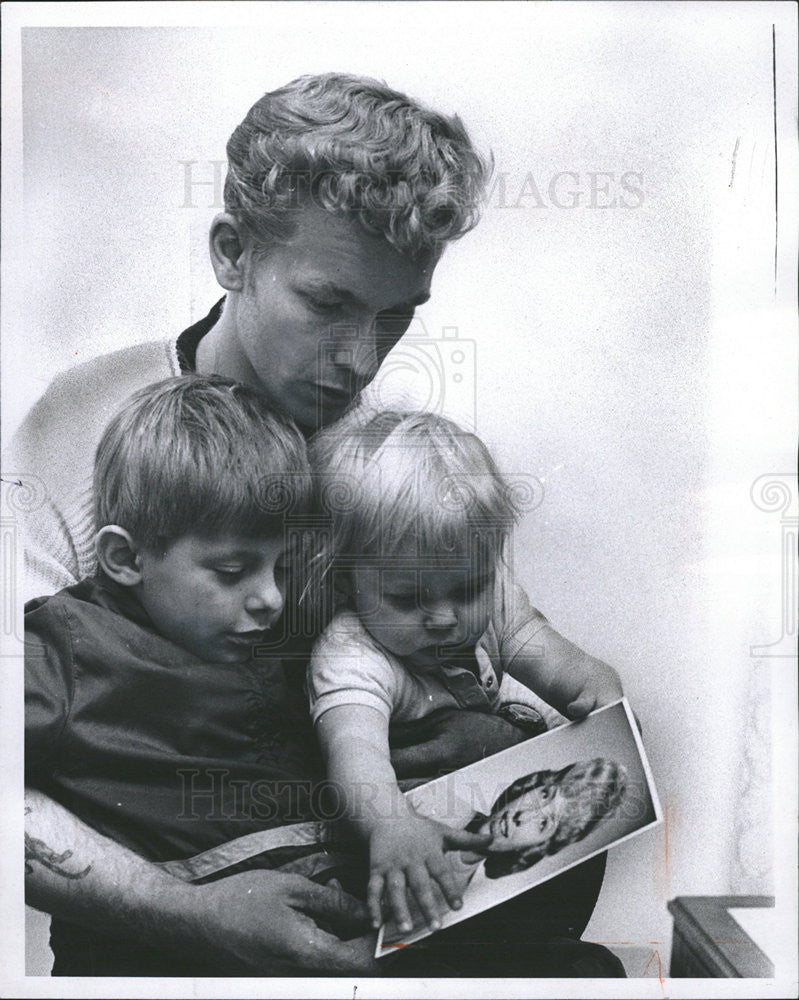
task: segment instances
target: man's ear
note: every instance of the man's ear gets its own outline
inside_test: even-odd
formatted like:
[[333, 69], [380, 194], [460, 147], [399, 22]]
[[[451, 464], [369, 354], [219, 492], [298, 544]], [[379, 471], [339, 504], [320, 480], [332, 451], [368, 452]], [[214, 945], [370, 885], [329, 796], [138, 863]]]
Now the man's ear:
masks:
[[141, 575], [139, 550], [128, 531], [116, 525], [110, 525], [102, 527], [95, 537], [95, 549], [98, 561], [106, 575], [119, 584], [130, 587], [141, 583]]
[[245, 251], [247, 239], [242, 226], [232, 214], [225, 212], [216, 216], [211, 224], [209, 236], [209, 246], [211, 261], [218, 283], [228, 291], [241, 291], [244, 285], [244, 265], [246, 260]]

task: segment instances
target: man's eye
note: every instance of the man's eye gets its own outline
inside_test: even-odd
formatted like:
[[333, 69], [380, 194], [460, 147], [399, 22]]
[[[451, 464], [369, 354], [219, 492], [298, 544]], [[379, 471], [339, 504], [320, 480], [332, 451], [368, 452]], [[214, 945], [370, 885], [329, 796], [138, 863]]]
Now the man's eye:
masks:
[[339, 310], [343, 303], [339, 300], [329, 300], [317, 298], [309, 294], [305, 294], [305, 298], [307, 302], [315, 311], [323, 313], [332, 312]]

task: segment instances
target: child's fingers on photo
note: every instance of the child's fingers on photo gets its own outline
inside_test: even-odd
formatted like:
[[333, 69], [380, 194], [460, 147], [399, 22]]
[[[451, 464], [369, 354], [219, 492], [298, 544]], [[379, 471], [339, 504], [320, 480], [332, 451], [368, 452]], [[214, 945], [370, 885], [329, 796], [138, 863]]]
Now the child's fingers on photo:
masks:
[[491, 834], [474, 833], [463, 830], [457, 830], [449, 828], [441, 824], [444, 848], [449, 851], [456, 850], [473, 850], [480, 851], [488, 848], [492, 841]]
[[374, 872], [370, 876], [367, 889], [367, 906], [372, 925], [374, 928], [379, 928], [383, 921], [382, 912], [382, 900], [385, 882], [384, 875], [378, 872]]
[[440, 892], [436, 892], [437, 888], [436, 884], [431, 878], [427, 867], [423, 864], [408, 866], [407, 873], [408, 885], [412, 891], [420, 911], [431, 930], [437, 930], [441, 925], [440, 917], [446, 908]]
[[408, 904], [407, 893], [407, 884], [404, 872], [396, 870], [387, 875], [385, 881], [385, 894], [395, 921], [402, 932], [410, 931], [412, 927], [412, 921]]
[[442, 856], [438, 858], [428, 858], [427, 863], [428, 871], [437, 884], [449, 907], [453, 909], [459, 909], [462, 905], [462, 895], [447, 856]]

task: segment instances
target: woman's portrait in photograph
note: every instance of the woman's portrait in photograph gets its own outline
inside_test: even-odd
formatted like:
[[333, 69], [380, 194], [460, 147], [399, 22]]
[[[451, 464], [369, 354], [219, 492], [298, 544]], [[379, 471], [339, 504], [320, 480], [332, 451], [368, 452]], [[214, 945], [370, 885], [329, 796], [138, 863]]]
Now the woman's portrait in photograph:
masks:
[[494, 879], [528, 869], [546, 856], [554, 854], [566, 846], [580, 841], [604, 818], [618, 807], [625, 793], [627, 777], [626, 769], [614, 761], [597, 758], [588, 761], [576, 762], [557, 771], [547, 770], [537, 771], [517, 779], [496, 799], [488, 816], [477, 815], [466, 829], [479, 833], [490, 833], [492, 840], [485, 858], [485, 873], [488, 878]]

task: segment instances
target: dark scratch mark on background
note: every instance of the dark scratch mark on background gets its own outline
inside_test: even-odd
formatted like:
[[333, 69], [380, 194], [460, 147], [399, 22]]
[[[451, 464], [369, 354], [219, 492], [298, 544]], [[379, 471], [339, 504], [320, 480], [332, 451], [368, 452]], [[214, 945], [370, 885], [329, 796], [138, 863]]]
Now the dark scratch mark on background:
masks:
[[737, 157], [738, 152], [740, 143], [740, 137], [737, 137], [736, 140], [732, 156], [731, 170], [731, 174], [730, 181], [728, 187], [731, 188], [733, 183], [735, 174]]
[[775, 190], [775, 236], [774, 259], [774, 293], [776, 297], [777, 285], [777, 264], [778, 242], [778, 169], [777, 146], [777, 107], [776, 84], [776, 38], [775, 25], [772, 23], [772, 73], [773, 97], [774, 154], [775, 170], [774, 178]]

